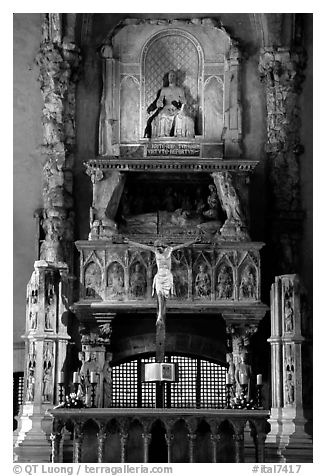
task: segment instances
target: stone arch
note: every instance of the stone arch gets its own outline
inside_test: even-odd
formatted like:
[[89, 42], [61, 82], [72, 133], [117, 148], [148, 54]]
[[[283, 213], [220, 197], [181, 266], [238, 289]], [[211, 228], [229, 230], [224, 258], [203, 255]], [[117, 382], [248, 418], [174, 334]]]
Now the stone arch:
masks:
[[[166, 352], [182, 354], [192, 357], [199, 357], [207, 360], [211, 360], [226, 365], [225, 354], [225, 348], [224, 341], [197, 335], [192, 336], [190, 341], [188, 333], [175, 333], [173, 341], [167, 339], [166, 348]], [[136, 335], [121, 339], [115, 344], [118, 351], [114, 353], [114, 362], [118, 362], [133, 357], [138, 357], [145, 354], [151, 353], [155, 353], [156, 349], [155, 344], [155, 333], [148, 333], [146, 334]]]

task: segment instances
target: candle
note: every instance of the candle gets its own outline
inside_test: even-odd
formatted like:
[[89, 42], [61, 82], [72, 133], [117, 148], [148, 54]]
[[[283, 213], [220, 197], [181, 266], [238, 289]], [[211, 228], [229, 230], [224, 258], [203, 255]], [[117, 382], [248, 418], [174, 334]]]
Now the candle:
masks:
[[60, 384], [64, 383], [64, 372], [59, 372], [58, 375], [58, 383]]
[[240, 384], [243, 385], [247, 384], [247, 378], [245, 374], [241, 373], [240, 374]]
[[73, 375], [73, 383], [79, 383], [79, 377], [78, 372], [74, 372]]
[[92, 383], [96, 383], [97, 381], [96, 372], [92, 371], [90, 375], [90, 382]]
[[262, 385], [262, 374], [257, 374], [257, 385]]
[[232, 380], [231, 375], [227, 373], [226, 376], [226, 384], [232, 384]]

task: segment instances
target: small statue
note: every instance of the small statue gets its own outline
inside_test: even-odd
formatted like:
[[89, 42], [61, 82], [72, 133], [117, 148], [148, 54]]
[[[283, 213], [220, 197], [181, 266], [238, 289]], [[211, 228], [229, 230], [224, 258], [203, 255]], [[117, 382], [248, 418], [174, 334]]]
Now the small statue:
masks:
[[144, 275], [141, 270], [141, 266], [140, 263], [136, 263], [134, 272], [133, 273], [130, 278], [130, 290], [132, 295], [136, 297], [139, 297], [144, 296], [145, 291], [146, 283]]
[[208, 274], [205, 270], [205, 266], [201, 263], [199, 267], [199, 272], [196, 277], [195, 280], [195, 288], [196, 296], [199, 297], [208, 297], [210, 294], [210, 278]]
[[189, 114], [186, 109], [186, 100], [184, 90], [176, 85], [176, 75], [175, 71], [170, 71], [168, 74], [168, 79], [169, 85], [162, 88], [156, 100], [148, 107], [147, 112], [151, 114], [156, 108], [156, 112], [149, 118], [145, 133], [145, 137], [194, 137], [194, 120]]
[[290, 367], [289, 363], [286, 367], [286, 380], [285, 384], [286, 398], [286, 404], [291, 405], [294, 403], [295, 399], [295, 389], [293, 379], [294, 367], [292, 364]]
[[293, 310], [291, 306], [291, 304], [289, 300], [286, 300], [285, 303], [284, 317], [285, 323], [285, 332], [292, 332], [293, 330]]
[[31, 310], [29, 315], [31, 324], [31, 329], [35, 330], [37, 327], [37, 312], [35, 310]]
[[26, 402], [27, 401], [32, 401], [34, 400], [35, 382], [34, 369], [30, 368], [29, 371], [27, 379]]
[[98, 265], [94, 263], [90, 263], [92, 264], [89, 264], [85, 272], [85, 293], [86, 297], [93, 298], [95, 298], [97, 293], [99, 293], [101, 284], [101, 271]]
[[247, 362], [247, 353], [243, 351], [240, 355], [240, 360], [236, 366], [235, 370], [236, 390], [236, 395], [240, 398], [242, 391], [241, 384], [247, 384], [247, 389], [246, 396], [249, 401], [251, 394], [251, 381], [252, 373], [251, 366]]
[[218, 202], [219, 204], [216, 188], [213, 184], [210, 184], [209, 187], [210, 193], [207, 199], [207, 204], [208, 202], [209, 209], [203, 212], [204, 217], [205, 217], [211, 220], [215, 220], [218, 219]]
[[94, 372], [97, 374], [96, 398], [95, 396], [96, 406], [98, 406], [99, 390], [99, 374], [100, 376], [99, 367], [96, 357], [96, 353], [92, 352], [91, 351], [90, 356], [88, 361], [84, 361], [80, 370], [80, 379], [84, 382], [85, 388], [85, 403], [88, 407], [91, 403], [92, 386], [91, 383], [91, 373]]
[[242, 277], [240, 287], [240, 299], [256, 299], [256, 289], [254, 273], [250, 267], [246, 267], [244, 271]]
[[228, 373], [230, 376], [231, 383], [234, 384], [235, 382], [235, 365], [233, 359], [233, 354], [231, 353], [227, 353], [226, 356], [226, 360], [228, 364]]
[[228, 299], [232, 298], [233, 292], [233, 285], [232, 270], [225, 265], [223, 265], [220, 270], [217, 280], [217, 298], [220, 299]]
[[54, 299], [52, 294], [51, 293], [48, 297], [48, 303], [45, 310], [45, 329], [47, 330], [51, 330], [53, 325], [53, 319], [55, 315], [55, 311], [53, 308]]
[[119, 297], [123, 295], [124, 291], [124, 284], [122, 271], [121, 271], [119, 266], [116, 262], [113, 266], [111, 273], [109, 274], [108, 281], [108, 285], [110, 288], [110, 293], [112, 297]]
[[43, 381], [43, 390], [42, 394], [44, 401], [50, 401], [52, 396], [52, 368], [51, 366], [47, 366], [44, 370]]

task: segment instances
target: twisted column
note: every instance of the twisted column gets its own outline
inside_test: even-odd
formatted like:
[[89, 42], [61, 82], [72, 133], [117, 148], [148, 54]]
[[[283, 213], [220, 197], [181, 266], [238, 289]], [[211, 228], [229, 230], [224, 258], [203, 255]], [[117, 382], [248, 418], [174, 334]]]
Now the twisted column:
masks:
[[76, 463], [80, 463], [81, 461], [81, 455], [82, 445], [84, 434], [82, 430], [82, 423], [78, 422], [74, 424], [74, 430], [73, 451], [73, 462]]
[[62, 14], [50, 14], [44, 14], [42, 29], [42, 40], [36, 60], [40, 68], [39, 78], [43, 100], [43, 155], [44, 159], [43, 172], [43, 219], [42, 224], [45, 235], [40, 252], [40, 258], [51, 263], [66, 262], [71, 270], [73, 265], [72, 254], [74, 221], [72, 187], [72, 171], [74, 159], [75, 143], [75, 97], [80, 59], [79, 50], [74, 42], [74, 30], [76, 18], [74, 14], [67, 14], [64, 23], [62, 19]]
[[62, 460], [60, 456], [60, 445], [62, 437], [62, 435], [61, 431], [59, 432], [51, 433], [50, 437], [51, 443], [51, 462], [54, 463], [58, 463], [62, 462]]
[[272, 214], [269, 220], [270, 226], [270, 234], [272, 238], [274, 262], [280, 267], [274, 270], [274, 275], [297, 271], [299, 246], [303, 216], [301, 206], [300, 191], [300, 155], [304, 152], [300, 140], [300, 114], [299, 98], [301, 91], [301, 86], [304, 78], [303, 73], [305, 66], [305, 56], [303, 51], [280, 48], [264, 48], [261, 53], [259, 67], [260, 76], [265, 86], [267, 113], [267, 133], [266, 150], [268, 161], [270, 186], [272, 197]]
[[103, 463], [104, 451], [104, 446], [107, 436], [106, 429], [104, 424], [103, 423], [100, 427], [100, 429], [97, 435], [98, 443], [98, 458], [97, 462], [99, 463]]
[[120, 432], [120, 436], [121, 454], [121, 458], [120, 456], [121, 463], [125, 463], [127, 454], [126, 453], [126, 448], [128, 437], [128, 433], [124, 432]]

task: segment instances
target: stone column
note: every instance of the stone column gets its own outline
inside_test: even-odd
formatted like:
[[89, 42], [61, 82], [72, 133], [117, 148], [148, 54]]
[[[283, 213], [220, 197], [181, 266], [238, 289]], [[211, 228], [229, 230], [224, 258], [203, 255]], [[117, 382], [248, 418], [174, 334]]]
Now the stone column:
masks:
[[81, 456], [83, 439], [84, 435], [82, 429], [83, 424], [79, 422], [75, 422], [74, 426], [74, 430], [73, 451], [73, 463], [80, 463], [81, 461]]
[[100, 55], [102, 59], [102, 76], [103, 86], [101, 102], [101, 107], [99, 123], [99, 156], [118, 156], [119, 154], [118, 136], [119, 100], [119, 96], [116, 89], [119, 83], [118, 79], [119, 69], [119, 63], [113, 57], [113, 52], [111, 46], [107, 45], [103, 45], [100, 52]]
[[240, 70], [241, 54], [237, 44], [234, 40], [232, 40], [227, 60], [225, 64], [225, 94], [224, 92], [225, 102], [224, 106], [225, 114], [224, 122], [225, 130], [224, 138], [225, 148], [225, 156], [228, 158], [233, 158], [241, 156], [242, 142], [242, 116], [240, 90]]
[[49, 443], [52, 421], [45, 413], [47, 406], [55, 404], [56, 398], [57, 373], [63, 369], [69, 337], [66, 328], [66, 319], [62, 320], [63, 313], [67, 313], [71, 304], [73, 274], [73, 234], [74, 222], [72, 188], [72, 172], [75, 148], [75, 98], [77, 75], [80, 60], [79, 51], [74, 42], [76, 14], [43, 14], [42, 32], [40, 50], [36, 60], [40, 70], [39, 78], [43, 104], [42, 114], [43, 134], [43, 208], [42, 225], [45, 237], [40, 246], [39, 261], [35, 261], [35, 270], [28, 286], [28, 296], [25, 339], [26, 343], [25, 390], [25, 402], [20, 413], [14, 450], [16, 460], [21, 462], [30, 461], [38, 462], [49, 461], [51, 449]]
[[172, 463], [173, 462], [172, 453], [172, 442], [174, 438], [174, 435], [171, 433], [167, 433], [165, 436], [166, 443], [167, 445], [167, 449], [168, 463]]
[[311, 457], [311, 438], [306, 434], [305, 429], [306, 420], [303, 413], [302, 390], [302, 369], [301, 346], [305, 339], [301, 336], [301, 308], [300, 285], [298, 275], [291, 274], [276, 277], [271, 292], [272, 303], [271, 310], [271, 328], [272, 334], [269, 340], [272, 348], [272, 400], [271, 417], [269, 421], [271, 425], [271, 431], [268, 435], [267, 440], [269, 447], [276, 443], [282, 461], [291, 462], [308, 462]]
[[292, 273], [298, 271], [298, 256], [303, 216], [301, 208], [300, 189], [300, 155], [303, 151], [303, 147], [300, 142], [300, 113], [299, 98], [304, 77], [305, 57], [301, 50], [293, 51], [286, 48], [264, 48], [261, 52], [259, 67], [259, 72], [265, 87], [267, 114], [267, 131], [266, 152], [268, 160], [269, 174], [268, 174], [272, 198], [270, 202], [272, 207], [271, 215], [268, 220], [273, 248], [272, 252], [274, 275], [288, 272]]
[[105, 441], [107, 437], [106, 428], [105, 424], [101, 424], [99, 431], [97, 435], [98, 441], [98, 463], [103, 463], [104, 451], [104, 447]]
[[39, 53], [36, 60], [40, 68], [39, 80], [44, 103], [43, 112], [43, 132], [44, 140], [43, 155], [44, 159], [43, 174], [43, 226], [45, 234], [45, 239], [41, 246], [40, 258], [50, 262], [67, 262], [72, 273], [73, 259], [72, 253], [74, 221], [72, 187], [72, 172], [75, 149], [75, 103], [76, 85], [78, 78], [78, 71], [80, 60], [79, 50], [74, 41], [74, 33], [75, 15], [69, 14], [69, 21], [64, 22], [67, 27], [63, 28], [62, 14], [44, 14], [43, 35]]
[[55, 433], [51, 433], [50, 438], [52, 444], [51, 457], [51, 462], [54, 463], [58, 463], [62, 462], [62, 458], [60, 456], [60, 448], [61, 444], [62, 434], [61, 432], [57, 432]]
[[235, 432], [233, 436], [233, 438], [235, 442], [235, 462], [238, 463], [243, 463], [244, 461], [244, 424], [236, 423], [238, 424], [234, 424], [234, 428]]
[[264, 432], [261, 432], [257, 433], [256, 442], [257, 440], [257, 462], [261, 463], [265, 462], [265, 447], [266, 433]]
[[197, 436], [195, 433], [190, 433], [188, 434], [189, 444], [189, 461], [190, 463], [194, 463], [194, 455], [195, 443]]
[[220, 441], [221, 435], [217, 433], [218, 434], [214, 433], [210, 435], [210, 437], [212, 445], [212, 463], [218, 463], [217, 452], [218, 445]]
[[143, 451], [144, 457], [144, 463], [148, 463], [149, 450], [149, 446], [151, 439], [152, 436], [151, 433], [143, 433], [142, 436], [144, 444], [144, 453]]

